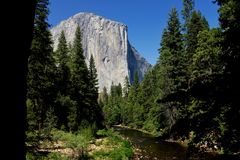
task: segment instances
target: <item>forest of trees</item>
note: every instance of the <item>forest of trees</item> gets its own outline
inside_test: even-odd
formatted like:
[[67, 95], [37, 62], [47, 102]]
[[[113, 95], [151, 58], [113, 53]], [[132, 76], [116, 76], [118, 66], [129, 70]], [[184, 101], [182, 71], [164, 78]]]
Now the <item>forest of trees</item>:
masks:
[[105, 126], [120, 124], [131, 127], [145, 130], [164, 139], [188, 140], [189, 149], [199, 148], [203, 145], [207, 146], [203, 149], [210, 148], [220, 150], [224, 153], [231, 154], [239, 152], [240, 146], [240, 104], [239, 98], [240, 81], [239, 77], [240, 35], [240, 2], [236, 0], [217, 0], [219, 7], [219, 18], [220, 28], [210, 28], [206, 19], [194, 6], [194, 0], [183, 0], [182, 21], [180, 20], [178, 11], [175, 7], [170, 11], [167, 26], [163, 31], [159, 51], [159, 57], [156, 64], [146, 74], [142, 82], [139, 81], [137, 71], [134, 76], [134, 82], [130, 84], [129, 77], [125, 77], [124, 84], [112, 84], [108, 92], [105, 86], [99, 95], [98, 90], [97, 70], [92, 55], [87, 67], [81, 43], [81, 37], [80, 26], [76, 29], [74, 42], [69, 46], [65, 38], [64, 32], [61, 33], [56, 51], [53, 51], [51, 36], [47, 20], [49, 0], [38, 0], [34, 22], [33, 40], [28, 61], [27, 90], [27, 142], [37, 146], [42, 139], [51, 139], [51, 132], [54, 128], [67, 132], [73, 133], [90, 126], [96, 130]]
[[88, 67], [86, 64], [81, 43], [81, 35], [79, 26], [76, 30], [75, 38], [71, 48], [68, 47], [65, 37], [64, 32], [62, 32], [58, 42], [57, 50], [53, 52], [51, 36], [49, 29], [49, 25], [47, 22], [47, 17], [49, 12], [48, 7], [48, 0], [38, 0], [34, 22], [34, 27], [33, 38], [28, 61], [27, 92], [27, 135], [32, 135], [27, 137], [27, 141], [31, 142], [35, 141], [38, 142], [42, 139], [51, 137], [50, 131], [55, 128], [70, 132], [76, 132], [80, 129], [90, 126], [97, 128], [103, 128], [103, 115], [97, 101], [98, 97], [98, 89], [97, 74], [93, 58], [92, 56]]
[[105, 123], [108, 125], [120, 124], [148, 131], [158, 136], [165, 138], [188, 140], [189, 149], [199, 148], [204, 145], [203, 150], [211, 148], [220, 150], [224, 153], [231, 154], [239, 152], [240, 146], [240, 113], [239, 96], [238, 92], [239, 88], [239, 66], [240, 44], [239, 39], [240, 25], [239, 20], [240, 2], [236, 0], [225, 1], [221, 0], [217, 1], [219, 5], [219, 16], [220, 28], [210, 28], [206, 19], [199, 10], [194, 9], [194, 0], [183, 0], [183, 9], [181, 12], [183, 22], [181, 23], [177, 9], [173, 8], [170, 12], [166, 28], [163, 31], [159, 51], [159, 58], [157, 62], [146, 74], [142, 82], [140, 83], [136, 72], [133, 84], [130, 85], [127, 76], [123, 87], [119, 84], [112, 84], [108, 95], [105, 88], [101, 94], [101, 101], [105, 118]]

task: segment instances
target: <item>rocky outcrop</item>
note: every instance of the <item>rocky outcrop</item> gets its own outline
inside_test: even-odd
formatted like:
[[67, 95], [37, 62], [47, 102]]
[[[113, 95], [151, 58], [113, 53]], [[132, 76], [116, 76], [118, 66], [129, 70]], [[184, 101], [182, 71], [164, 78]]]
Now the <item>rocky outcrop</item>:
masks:
[[116, 84], [120, 83], [123, 85], [124, 80], [125, 76], [129, 77], [131, 82], [133, 81], [134, 73], [137, 72], [139, 73], [139, 79], [142, 80], [143, 76], [150, 66], [150, 65], [145, 59], [140, 56], [134, 47], [132, 47], [128, 40], [127, 26], [121, 23], [106, 19], [100, 16], [98, 16], [92, 13], [80, 13], [73, 16], [68, 19], [61, 22], [56, 26], [51, 29], [52, 36], [54, 44], [54, 49], [56, 49], [58, 42], [58, 38], [62, 30], [65, 32], [66, 40], [70, 43], [72, 43], [74, 39], [76, 27], [79, 25], [81, 29], [82, 37], [82, 45], [84, 50], [84, 54], [86, 58], [86, 62], [88, 65], [91, 54], [93, 55], [98, 74], [99, 84], [99, 90], [101, 91], [104, 85], [108, 90], [112, 83]]

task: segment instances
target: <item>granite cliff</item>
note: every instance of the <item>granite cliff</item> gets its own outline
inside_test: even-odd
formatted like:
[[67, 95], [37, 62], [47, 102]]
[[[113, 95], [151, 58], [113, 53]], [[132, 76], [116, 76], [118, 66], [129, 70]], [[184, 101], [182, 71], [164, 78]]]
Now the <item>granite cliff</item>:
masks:
[[93, 55], [98, 74], [99, 84], [99, 91], [101, 91], [104, 86], [109, 90], [112, 83], [116, 84], [120, 83], [123, 85], [125, 76], [129, 76], [130, 82], [132, 82], [136, 71], [138, 72], [140, 81], [141, 81], [144, 75], [150, 66], [150, 64], [142, 57], [140, 55], [134, 47], [132, 47], [128, 40], [127, 26], [121, 23], [104, 18], [96, 15], [92, 13], [79, 13], [61, 22], [56, 26], [51, 29], [51, 32], [54, 44], [54, 50], [56, 49], [59, 37], [62, 30], [64, 31], [68, 43], [72, 43], [74, 39], [76, 27], [79, 25], [81, 29], [82, 37], [82, 43], [87, 64], [88, 65], [91, 54]]

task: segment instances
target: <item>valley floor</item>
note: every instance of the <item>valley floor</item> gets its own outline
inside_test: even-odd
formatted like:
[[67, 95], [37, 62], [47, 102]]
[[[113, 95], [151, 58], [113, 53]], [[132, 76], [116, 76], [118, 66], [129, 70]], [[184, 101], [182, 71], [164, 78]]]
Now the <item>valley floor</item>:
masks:
[[31, 147], [30, 145], [26, 145], [29, 147], [26, 158], [28, 160], [42, 159], [43, 160], [66, 160], [83, 159], [106, 160], [122, 160], [133, 159], [134, 155], [134, 150], [130, 143], [122, 137], [117, 133], [112, 130], [99, 130], [94, 137], [89, 138], [85, 137], [87, 135], [81, 134], [77, 134], [77, 135], [61, 131], [53, 131], [53, 141], [43, 141], [38, 147], [34, 149], [30, 149]]

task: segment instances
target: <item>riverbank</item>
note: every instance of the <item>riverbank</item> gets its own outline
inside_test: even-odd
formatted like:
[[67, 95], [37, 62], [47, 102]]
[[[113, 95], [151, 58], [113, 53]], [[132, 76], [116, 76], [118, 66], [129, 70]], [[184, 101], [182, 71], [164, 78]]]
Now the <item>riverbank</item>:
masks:
[[88, 148], [91, 148], [91, 151], [89, 152], [88, 153], [91, 158], [98, 160], [103, 160], [101, 159], [108, 160], [113, 160], [132, 159], [134, 154], [133, 148], [129, 142], [117, 133], [112, 130], [100, 130], [97, 132], [97, 136], [98, 136], [93, 145]]
[[27, 145], [28, 151], [26, 156], [26, 160], [36, 160], [34, 159], [50, 160], [48, 159], [54, 160], [65, 159], [63, 160], [82, 159], [109, 160], [113, 160], [132, 159], [134, 152], [133, 148], [130, 143], [117, 133], [112, 130], [107, 130], [98, 130], [95, 134], [90, 130], [83, 130], [78, 133], [72, 133], [66, 132], [59, 130], [55, 130], [51, 131], [52, 137], [51, 141], [46, 140], [40, 141], [38, 146], [36, 147], [28, 143]]
[[148, 160], [152, 160], [173, 159], [185, 160], [187, 155], [190, 156], [190, 159], [203, 160], [236, 160], [240, 159], [240, 158], [239, 156], [225, 155], [220, 154], [216, 152], [210, 151], [206, 151], [202, 150], [202, 152], [198, 152], [197, 150], [193, 152], [191, 151], [190, 155], [188, 155], [187, 142], [188, 144], [187, 140], [183, 141], [178, 140], [178, 141], [172, 139], [164, 140], [162, 139], [149, 134], [148, 135], [146, 131], [144, 134], [141, 130], [132, 128], [127, 126], [117, 125], [113, 128], [121, 135], [127, 139], [132, 145], [134, 149], [134, 160], [144, 159]]
[[113, 127], [119, 127], [123, 128], [136, 130], [142, 132], [146, 134], [148, 134], [154, 137], [156, 137], [156, 136], [152, 134], [152, 133], [142, 129], [132, 127], [119, 124], [120, 125], [113, 125]]
[[134, 160], [144, 159], [145, 160], [152, 160], [171, 159], [175, 159], [184, 160], [186, 154], [186, 149], [180, 145], [174, 142], [168, 142], [161, 139], [152, 135], [147, 132], [142, 132], [142, 131], [138, 129], [134, 129], [126, 126], [122, 127], [121, 125], [116, 125], [118, 126], [114, 126], [114, 129], [128, 140], [129, 140], [132, 145], [134, 148]]
[[[127, 129], [131, 129], [142, 132], [143, 133], [147, 134], [153, 137], [160, 138], [160, 137], [155, 135], [150, 132], [143, 129], [135, 128], [127, 126], [125, 126], [120, 124], [118, 125], [112, 125], [115, 127], [119, 127]], [[173, 142], [171, 143], [177, 143], [181, 145], [182, 147], [186, 147], [186, 148], [188, 147], [188, 143], [189, 141], [187, 139], [185, 140], [184, 141], [179, 139], [179, 140], [168, 139], [164, 139], [161, 141], [171, 142], [169, 143]]]

